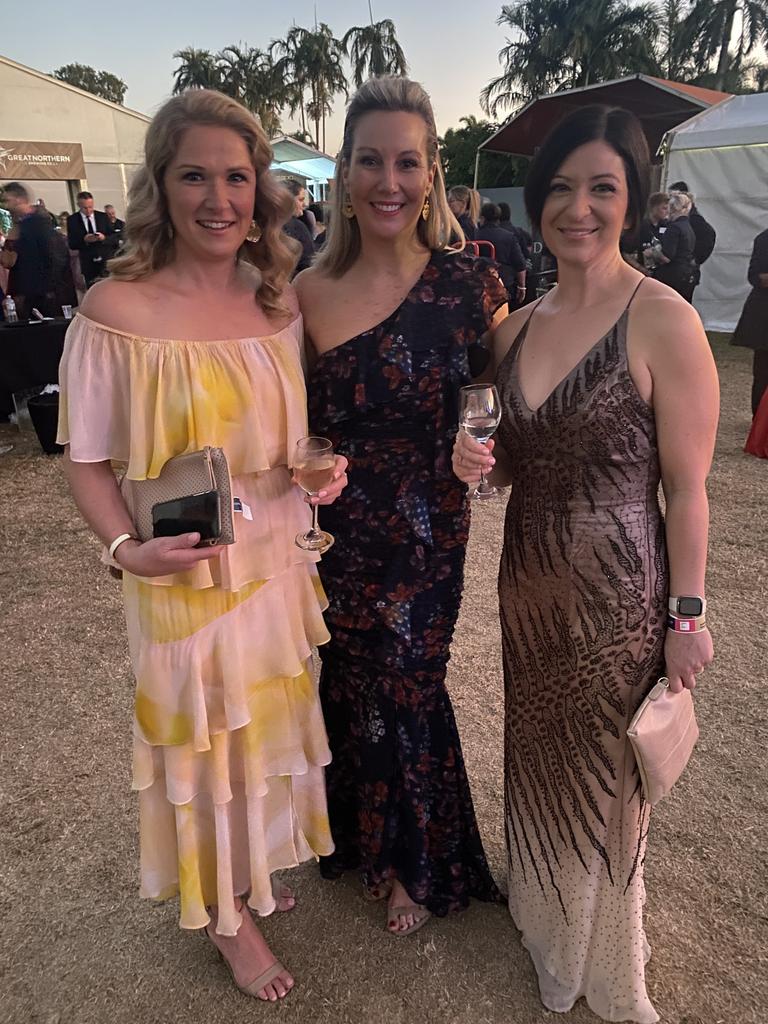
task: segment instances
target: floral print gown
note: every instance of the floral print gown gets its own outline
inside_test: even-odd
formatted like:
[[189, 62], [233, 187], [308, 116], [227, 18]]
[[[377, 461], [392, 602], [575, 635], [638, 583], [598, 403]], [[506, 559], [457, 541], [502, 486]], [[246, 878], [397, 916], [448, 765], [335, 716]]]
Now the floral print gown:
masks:
[[322, 650], [321, 698], [332, 754], [326, 780], [335, 853], [320, 860], [324, 876], [336, 877], [347, 868], [362, 867], [364, 884], [371, 888], [396, 875], [413, 900], [439, 916], [466, 906], [469, 898], [498, 899], [481, 844], [453, 712], [445, 684], [449, 648], [460, 604], [469, 518], [466, 488], [451, 472], [451, 453], [458, 422], [458, 390], [470, 381], [469, 361], [506, 295], [494, 264], [462, 254], [435, 253], [406, 299], [385, 321], [319, 356], [309, 381], [310, 424], [313, 432], [331, 438], [337, 450], [349, 459], [349, 484], [335, 505], [322, 509], [322, 525], [336, 537], [336, 544], [323, 557], [320, 570], [330, 603], [326, 616], [332, 639]]

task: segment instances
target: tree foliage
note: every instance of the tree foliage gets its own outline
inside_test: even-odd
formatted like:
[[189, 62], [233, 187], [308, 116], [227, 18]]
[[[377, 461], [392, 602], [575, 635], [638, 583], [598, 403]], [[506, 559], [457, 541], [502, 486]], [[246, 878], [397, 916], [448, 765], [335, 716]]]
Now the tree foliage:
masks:
[[89, 66], [76, 63], [71, 63], [58, 68], [52, 72], [53, 77], [117, 104], [122, 104], [127, 90], [127, 84], [114, 74], [104, 71], [99, 71]]
[[218, 89], [237, 99], [259, 116], [267, 133], [273, 135], [280, 131], [281, 116], [285, 111], [292, 117], [299, 116], [301, 137], [312, 141], [316, 148], [325, 148], [326, 120], [338, 95], [349, 95], [345, 61], [349, 61], [352, 79], [357, 87], [370, 75], [407, 73], [407, 61], [397, 38], [395, 24], [389, 19], [374, 24], [350, 28], [340, 40], [326, 23], [315, 24], [311, 29], [293, 25], [283, 38], [273, 40], [265, 50], [240, 44], [228, 46], [218, 53], [190, 47], [177, 51], [173, 56], [181, 62], [174, 72], [173, 94], [196, 88]]
[[367, 78], [386, 75], [405, 76], [409, 70], [405, 55], [397, 39], [395, 24], [389, 19], [365, 26], [360, 26], [349, 29], [342, 39], [342, 46], [351, 63], [354, 82], [358, 89]]
[[756, 56], [768, 42], [768, 0], [655, 0], [637, 3], [626, 0], [519, 0], [503, 6], [497, 22], [509, 32], [499, 57], [502, 72], [488, 83], [481, 94], [481, 106], [492, 117], [553, 91], [580, 87], [636, 73], [643, 73], [726, 91], [762, 90], [765, 80], [764, 63]]
[[[440, 152], [448, 188], [458, 185], [472, 185], [474, 180], [476, 154], [480, 145], [498, 130], [498, 124], [472, 116], [460, 117], [460, 127], [448, 129], [443, 137], [439, 139]], [[482, 152], [478, 166], [478, 187], [490, 188], [516, 185], [522, 183], [523, 161], [505, 154]]]

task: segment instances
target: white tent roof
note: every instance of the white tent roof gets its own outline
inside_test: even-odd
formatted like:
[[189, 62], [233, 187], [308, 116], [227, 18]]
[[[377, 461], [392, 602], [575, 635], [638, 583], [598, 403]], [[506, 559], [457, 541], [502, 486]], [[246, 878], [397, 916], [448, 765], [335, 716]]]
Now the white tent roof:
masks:
[[677, 128], [668, 133], [665, 140], [668, 152], [684, 150], [717, 148], [735, 145], [768, 144], [768, 93], [734, 96], [696, 115]]

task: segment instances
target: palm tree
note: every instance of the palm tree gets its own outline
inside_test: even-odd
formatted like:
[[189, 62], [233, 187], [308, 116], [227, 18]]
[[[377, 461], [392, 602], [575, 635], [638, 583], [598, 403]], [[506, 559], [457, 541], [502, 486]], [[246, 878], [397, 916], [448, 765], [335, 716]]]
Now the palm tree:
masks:
[[347, 82], [342, 63], [344, 52], [341, 42], [333, 36], [332, 31], [327, 24], [321, 23], [311, 30], [295, 26], [289, 34], [291, 40], [290, 44], [277, 42], [278, 50], [283, 46], [292, 53], [291, 60], [302, 68], [303, 80], [311, 98], [306, 104], [306, 115], [315, 122], [315, 146], [325, 148], [325, 119], [332, 109], [332, 98], [341, 92], [348, 96]]
[[564, 5], [563, 0], [525, 0], [521, 3], [503, 6], [497, 24], [504, 26], [513, 33], [514, 39], [507, 39], [506, 44], [499, 53], [499, 62], [505, 69], [502, 74], [490, 81], [482, 91], [480, 99], [482, 109], [494, 119], [502, 110], [523, 104], [556, 88], [562, 74], [562, 54], [558, 52], [560, 31], [558, 27], [562, 21]]
[[220, 74], [220, 89], [240, 102], [259, 117], [265, 132], [271, 137], [280, 133], [280, 112], [285, 103], [282, 71], [276, 64], [271, 55], [257, 48], [231, 45], [220, 52], [216, 58]]
[[303, 60], [302, 45], [304, 29], [294, 25], [288, 32], [285, 39], [275, 39], [270, 43], [269, 52], [273, 59], [277, 56], [275, 64], [276, 70], [282, 81], [285, 104], [291, 116], [295, 116], [298, 110], [300, 114], [302, 134], [307, 135], [306, 109], [305, 96], [309, 86], [307, 71]]
[[182, 61], [181, 65], [174, 72], [175, 81], [172, 90], [174, 95], [191, 88], [205, 88], [218, 89], [220, 85], [220, 74], [215, 57], [207, 50], [190, 48], [174, 52], [174, 58]]
[[[758, 45], [768, 43], [768, 0], [694, 0], [689, 16], [697, 34], [697, 55], [700, 62], [708, 62], [716, 58], [716, 69], [711, 84], [713, 88], [722, 90], [726, 87], [729, 71], [736, 71], [743, 62], [743, 58], [753, 52]], [[738, 22], [740, 26], [735, 52], [731, 53], [734, 31]]]
[[608, 80], [619, 77], [629, 72], [654, 72], [658, 70], [652, 45], [657, 33], [656, 10], [651, 2], [633, 6], [621, 0], [573, 0], [568, 4], [573, 16], [570, 31], [568, 54], [572, 61], [572, 77], [568, 87], [582, 87], [601, 80]]
[[352, 65], [355, 84], [358, 89], [366, 78], [387, 75], [403, 76], [407, 74], [408, 67], [404, 53], [396, 37], [396, 29], [393, 21], [389, 19], [365, 26], [354, 27], [348, 30], [342, 40], [342, 46]]

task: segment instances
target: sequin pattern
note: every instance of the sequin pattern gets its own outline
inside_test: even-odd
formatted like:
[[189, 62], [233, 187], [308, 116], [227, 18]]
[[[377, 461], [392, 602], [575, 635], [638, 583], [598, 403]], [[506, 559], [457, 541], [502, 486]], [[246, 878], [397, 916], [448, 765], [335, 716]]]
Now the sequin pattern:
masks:
[[514, 477], [507, 512], [499, 582], [506, 699], [506, 817], [510, 872], [510, 909], [534, 961], [544, 1003], [550, 1009], [566, 1012], [581, 995], [604, 1020], [648, 1023], [659, 1020], [646, 993], [644, 969], [649, 953], [642, 926], [643, 862], [649, 815], [625, 731], [632, 715], [662, 670], [667, 574], [663, 524], [657, 496], [660, 473], [653, 412], [637, 392], [627, 367], [627, 310], [612, 330], [597, 343], [536, 411], [527, 406], [518, 381], [518, 356], [527, 334], [527, 323], [499, 368], [497, 378], [504, 413], [497, 437], [512, 460]]

